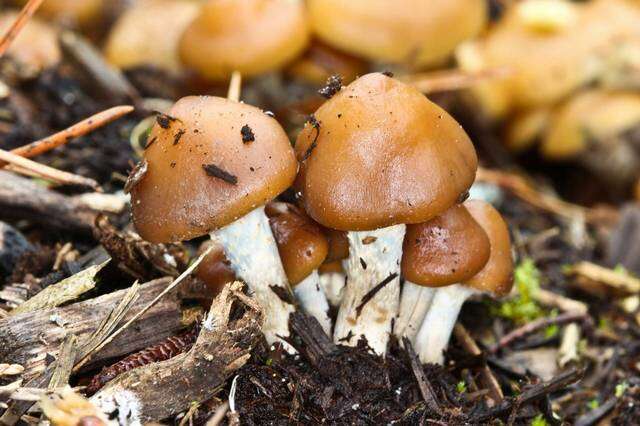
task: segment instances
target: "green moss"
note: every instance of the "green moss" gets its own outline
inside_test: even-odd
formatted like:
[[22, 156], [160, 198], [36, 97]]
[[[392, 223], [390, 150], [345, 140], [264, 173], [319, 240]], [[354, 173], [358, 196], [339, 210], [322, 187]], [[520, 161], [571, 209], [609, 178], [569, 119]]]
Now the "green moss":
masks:
[[542, 414], [538, 414], [537, 416], [533, 418], [530, 424], [530, 426], [547, 426], [548, 424], [546, 420]]
[[513, 321], [518, 324], [523, 324], [536, 319], [544, 315], [544, 311], [533, 298], [533, 296], [540, 286], [540, 273], [532, 259], [526, 258], [515, 268], [514, 277], [517, 294], [515, 297], [500, 303], [492, 309], [493, 314]]
[[466, 384], [464, 381], [460, 381], [456, 384], [456, 388], [457, 392], [461, 394], [466, 392], [467, 389]]

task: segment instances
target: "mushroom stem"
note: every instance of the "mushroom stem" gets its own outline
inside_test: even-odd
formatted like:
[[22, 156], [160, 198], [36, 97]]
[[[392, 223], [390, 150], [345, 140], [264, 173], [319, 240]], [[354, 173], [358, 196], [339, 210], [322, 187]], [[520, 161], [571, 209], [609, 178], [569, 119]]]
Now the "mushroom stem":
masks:
[[237, 71], [234, 71], [231, 76], [227, 94], [227, 99], [238, 102], [240, 98], [241, 86], [242, 80], [241, 73]]
[[431, 363], [442, 364], [444, 360], [443, 350], [447, 347], [452, 332], [462, 306], [467, 298], [473, 294], [474, 290], [461, 284], [456, 284], [444, 287], [436, 290], [430, 307], [423, 321], [415, 340], [415, 346], [421, 361], [424, 363]]
[[282, 287], [285, 293], [290, 291], [287, 279], [280, 258], [277, 246], [270, 227], [268, 219], [264, 212], [264, 207], [262, 206], [226, 226], [213, 232], [211, 236], [223, 245], [225, 254], [237, 276], [247, 284], [263, 311], [263, 323], [262, 330], [268, 343], [271, 344], [280, 340], [288, 351], [293, 352], [293, 349], [279, 338], [289, 336], [288, 322], [290, 313], [294, 311], [294, 306], [282, 300], [271, 287]]
[[378, 354], [385, 354], [393, 319], [398, 311], [400, 263], [404, 236], [406, 227], [402, 224], [370, 231], [352, 231], [348, 233], [350, 252], [346, 265], [347, 282], [335, 326], [334, 342], [350, 345], [356, 345], [361, 336], [365, 337], [370, 347]]
[[339, 306], [343, 298], [346, 276], [343, 272], [326, 272], [319, 275], [320, 284], [328, 301], [331, 306]]
[[394, 328], [394, 333], [400, 340], [404, 336], [413, 342], [425, 316], [431, 305], [436, 289], [415, 284], [409, 281], [405, 281], [400, 300], [400, 304], [398, 316]]
[[300, 304], [305, 312], [317, 319], [323, 330], [330, 336], [331, 331], [331, 320], [328, 315], [329, 305], [326, 297], [320, 285], [320, 278], [317, 270], [315, 270], [294, 287], [294, 293]]

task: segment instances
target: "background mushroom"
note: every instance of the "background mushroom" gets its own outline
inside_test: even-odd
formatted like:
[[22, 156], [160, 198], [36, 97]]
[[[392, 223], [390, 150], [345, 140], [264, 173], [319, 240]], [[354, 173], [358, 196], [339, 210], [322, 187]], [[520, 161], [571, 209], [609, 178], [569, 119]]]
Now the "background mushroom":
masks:
[[415, 339], [415, 346], [421, 361], [425, 363], [442, 363], [444, 359], [443, 352], [447, 345], [461, 308], [466, 299], [474, 294], [486, 293], [499, 297], [509, 293], [513, 284], [513, 263], [511, 251], [509, 232], [506, 224], [499, 213], [489, 204], [483, 201], [471, 200], [464, 203], [464, 205], [473, 218], [484, 230], [490, 241], [490, 256], [488, 261], [480, 271], [470, 279], [462, 284], [455, 284], [438, 289], [433, 298], [432, 302]]
[[229, 262], [226, 258], [224, 251], [224, 247], [217, 241], [209, 240], [200, 245], [198, 252], [199, 254], [203, 253], [212, 246], [211, 251], [205, 256], [198, 267], [195, 271], [195, 275], [205, 284], [207, 292], [202, 297], [210, 302], [221, 290], [226, 284], [236, 279], [235, 273], [231, 267]]
[[346, 281], [346, 277], [343, 266], [349, 255], [349, 243], [345, 232], [327, 228], [324, 228], [329, 244], [328, 253], [324, 263], [319, 268], [321, 286], [330, 305], [336, 307], [340, 305], [344, 294], [344, 289]]
[[294, 205], [280, 202], [271, 202], [265, 209], [276, 241], [285, 272], [296, 297], [303, 309], [318, 320], [324, 331], [329, 335], [331, 334], [331, 320], [328, 315], [329, 305], [326, 297], [321, 287], [317, 270], [326, 257], [328, 250], [328, 243], [319, 226]]
[[203, 5], [200, 13], [185, 31], [180, 42], [180, 55], [184, 63], [209, 80], [226, 81], [233, 71], [237, 71], [247, 78], [277, 69], [291, 61], [303, 51], [309, 41], [309, 30], [304, 4], [301, 0], [209, 0]]
[[186, 27], [196, 16], [200, 7], [198, 3], [190, 0], [142, 0], [127, 8], [111, 29], [105, 47], [105, 55], [108, 61], [118, 67], [125, 69], [145, 65], [152, 65], [171, 72], [178, 72], [183, 68], [178, 54], [178, 43]]
[[476, 222], [463, 205], [457, 204], [435, 218], [420, 224], [408, 225], [403, 245], [402, 272], [405, 279], [400, 301], [399, 314], [394, 326], [394, 333], [401, 339], [404, 335], [412, 341], [417, 333], [428, 310], [437, 288], [458, 283], [471, 278], [482, 269], [489, 259], [490, 251], [489, 239], [481, 226]]
[[210, 233], [223, 244], [226, 256], [237, 276], [248, 284], [264, 311], [263, 330], [269, 344], [281, 336], [288, 336], [288, 317], [294, 306], [281, 298], [290, 291], [267, 218], [264, 212], [264, 204], [289, 187], [295, 178], [297, 166], [288, 138], [276, 120], [255, 107], [228, 99], [202, 96], [181, 98], [166, 114], [158, 115], [156, 124], [152, 128], [142, 162], [130, 179], [128, 187], [131, 191], [133, 219], [136, 228], [142, 237], [153, 242], [163, 242], [184, 240]]
[[447, 58], [459, 43], [478, 34], [486, 24], [488, 16], [486, 2], [482, 0], [432, 0], [428, 2], [417, 0], [403, 0], [391, 2], [387, 0], [309, 0], [308, 5], [311, 24], [316, 35], [325, 42], [344, 51], [375, 61], [404, 64], [417, 67], [430, 66], [441, 62]]
[[334, 331], [334, 340], [353, 345], [364, 335], [375, 352], [384, 353], [398, 305], [400, 262], [406, 223], [424, 222], [441, 213], [455, 203], [468, 190], [474, 179], [477, 161], [473, 146], [461, 127], [443, 110], [431, 102], [415, 89], [383, 74], [375, 73], [363, 76], [339, 91], [316, 111], [311, 122], [307, 122], [296, 143], [296, 153], [301, 163], [300, 188], [305, 209], [312, 218], [326, 227], [348, 231], [350, 253], [346, 263], [347, 283]]

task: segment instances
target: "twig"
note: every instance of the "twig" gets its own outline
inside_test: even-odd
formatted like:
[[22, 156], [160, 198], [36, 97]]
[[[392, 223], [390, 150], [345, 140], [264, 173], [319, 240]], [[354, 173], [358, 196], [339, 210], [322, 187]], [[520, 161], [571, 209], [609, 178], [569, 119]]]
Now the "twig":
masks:
[[29, 0], [23, 7], [16, 20], [4, 34], [0, 40], [0, 58], [4, 55], [9, 48], [11, 44], [28, 21], [41, 5], [44, 0]]
[[586, 314], [577, 312], [568, 312], [559, 315], [553, 318], [541, 318], [532, 322], [528, 323], [521, 327], [516, 329], [502, 337], [495, 345], [490, 348], [490, 353], [495, 353], [500, 349], [528, 335], [552, 325], [559, 325], [571, 322], [576, 322], [584, 320], [587, 316]]
[[[491, 398], [497, 403], [504, 399], [504, 395], [498, 381], [491, 370], [488, 365], [485, 364], [480, 370], [481, 380], [484, 386], [489, 390]], [[466, 351], [476, 356], [483, 354], [481, 350], [477, 345], [475, 341], [468, 332], [465, 327], [458, 323], [454, 326], [454, 334], [457, 340]]]
[[558, 352], [558, 364], [561, 368], [565, 367], [568, 363], [579, 360], [578, 345], [580, 338], [580, 327], [575, 323], [569, 323], [564, 329], [560, 346]]
[[[65, 129], [52, 135], [15, 149], [9, 151], [13, 154], [23, 157], [30, 158], [44, 153], [67, 143], [74, 138], [80, 137], [113, 121], [133, 111], [135, 107], [124, 105], [107, 109], [89, 117]], [[0, 167], [7, 164], [0, 163]]]
[[231, 76], [227, 95], [227, 99], [233, 101], [238, 102], [240, 98], [242, 78], [240, 72], [234, 71]]
[[428, 408], [435, 413], [442, 416], [442, 411], [439, 404], [432, 387], [418, 359], [418, 357], [409, 339], [403, 336], [403, 345], [408, 355], [413, 372], [418, 383], [421, 394]]
[[590, 426], [596, 424], [613, 409], [617, 403], [617, 398], [611, 397], [597, 408], [590, 411], [584, 414], [577, 418], [575, 422], [575, 426]]
[[[213, 245], [206, 250], [177, 278], [170, 284], [148, 304], [129, 320], [94, 349], [92, 352], [97, 352], [109, 343], [117, 336], [157, 303], [161, 299], [170, 292], [188, 276], [191, 274], [191, 273], [209, 253], [214, 247]], [[76, 371], [84, 365], [88, 361], [90, 353], [88, 353], [76, 366], [73, 371]]]
[[464, 89], [471, 87], [483, 81], [498, 79], [503, 79], [512, 75], [513, 71], [505, 67], [500, 67], [481, 70], [476, 72], [468, 72], [458, 69], [447, 70], [415, 74], [402, 77], [405, 82], [415, 87], [420, 91], [427, 94], [437, 92], [450, 91]]
[[640, 292], [640, 279], [634, 277], [625, 273], [620, 273], [611, 269], [586, 261], [581, 261], [567, 268], [566, 274], [578, 275], [587, 279], [607, 285], [615, 289], [629, 293], [635, 294]]
[[217, 426], [221, 424], [225, 416], [229, 410], [229, 403], [230, 402], [226, 401], [217, 407], [214, 413], [206, 422], [205, 426]]
[[58, 353], [57, 362], [47, 389], [51, 390], [62, 387], [68, 384], [71, 373], [76, 357], [78, 349], [77, 344], [77, 339], [75, 335], [69, 333], [63, 342]]
[[474, 424], [483, 422], [484, 421], [506, 413], [514, 407], [522, 405], [548, 394], [558, 391], [579, 380], [583, 377], [585, 371], [574, 368], [559, 375], [548, 381], [534, 385], [523, 391], [518, 397], [505, 399], [501, 403], [490, 409], [484, 412], [472, 417], [470, 423]]
[[87, 186], [96, 189], [100, 188], [98, 184], [95, 180], [63, 171], [44, 165], [4, 150], [0, 149], [0, 161], [11, 163], [4, 167], [12, 171], [24, 174], [23, 170], [27, 170], [42, 178], [61, 184], [70, 184], [74, 185]]
[[584, 303], [544, 289], [538, 289], [532, 293], [532, 298], [541, 304], [545, 306], [557, 308], [565, 312], [574, 312], [586, 314], [588, 311], [588, 306]]

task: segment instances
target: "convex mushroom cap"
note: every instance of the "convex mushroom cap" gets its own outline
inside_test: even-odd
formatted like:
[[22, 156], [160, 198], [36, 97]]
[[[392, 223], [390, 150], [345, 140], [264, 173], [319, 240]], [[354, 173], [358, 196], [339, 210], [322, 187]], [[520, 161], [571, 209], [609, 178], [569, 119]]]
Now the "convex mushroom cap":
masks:
[[433, 0], [426, 2], [422, 0], [310, 0], [308, 4], [310, 17], [313, 29], [317, 36], [329, 44], [350, 53], [372, 60], [396, 63], [405, 63], [420, 67], [435, 64], [447, 58], [459, 43], [478, 34], [487, 23], [487, 8], [485, 0]]
[[[45, 68], [50, 67], [58, 63], [61, 58], [61, 54], [58, 41], [57, 31], [48, 24], [35, 17], [31, 17], [14, 40], [6, 53], [21, 66], [27, 68], [28, 73], [34, 72], [36, 73]], [[0, 14], [0, 34], [4, 34], [16, 20], [20, 14], [16, 11], [6, 11]]]
[[474, 276], [463, 283], [477, 291], [491, 294], [498, 297], [505, 296], [510, 292], [513, 285], [513, 261], [511, 253], [511, 245], [508, 227], [501, 215], [494, 207], [487, 203], [479, 200], [468, 200], [464, 205], [475, 221], [482, 227], [489, 238], [491, 250], [489, 259], [482, 269]]
[[366, 73], [367, 63], [361, 59], [337, 50], [326, 44], [318, 41], [313, 41], [303, 55], [294, 61], [287, 69], [287, 73], [292, 76], [318, 85], [323, 85], [332, 75], [338, 75], [347, 83], [353, 81], [360, 75]]
[[204, 258], [196, 269], [195, 274], [199, 279], [203, 281], [207, 288], [208, 292], [208, 298], [215, 296], [221, 291], [224, 285], [235, 280], [236, 276], [225, 255], [223, 246], [217, 242], [209, 240], [202, 244], [199, 249], [199, 253], [205, 252], [209, 247], [214, 246]]
[[191, 22], [198, 12], [199, 4], [190, 0], [144, 0], [138, 2], [126, 9], [113, 26], [108, 37], [105, 49], [105, 55], [109, 62], [116, 66], [124, 69], [144, 65], [153, 65], [166, 70], [174, 72], [181, 70], [182, 66], [178, 54], [178, 43], [186, 26]]
[[340, 230], [371, 230], [403, 223], [417, 223], [424, 222], [440, 214], [456, 202], [466, 192], [473, 182], [477, 166], [477, 159], [473, 145], [460, 125], [446, 112], [412, 87], [380, 73], [371, 73], [360, 78], [341, 90], [319, 108], [314, 115], [315, 122], [307, 122], [298, 137], [295, 148], [297, 157], [301, 162], [299, 185], [305, 209], [312, 218], [324, 226]]
[[309, 40], [309, 30], [305, 8], [302, 0], [210, 0], [202, 7], [200, 15], [187, 27], [180, 43], [180, 55], [185, 64], [199, 72], [203, 76], [212, 80], [227, 80], [233, 71], [239, 71], [245, 78], [277, 69], [295, 58], [306, 46]]
[[293, 286], [299, 283], [321, 265], [327, 256], [328, 248], [328, 242], [320, 227], [302, 211], [293, 205], [280, 202], [272, 202], [266, 206], [265, 212], [269, 219], [270, 224], [278, 249], [283, 266], [289, 282]]
[[296, 176], [297, 164], [289, 140], [277, 121], [256, 107], [218, 97], [192, 96], [180, 99], [166, 114], [159, 114], [149, 136], [144, 158], [129, 180], [134, 225], [142, 237], [153, 242], [166, 242], [190, 239], [227, 225], [274, 198], [290, 186]]
[[[103, 10], [105, 4], [105, 0], [47, 0], [42, 3], [38, 10], [38, 14], [46, 17], [51, 20], [55, 20], [68, 26], [80, 27], [84, 27], [96, 21], [100, 16]], [[21, 3], [26, 3], [28, 0], [21, 0]]]
[[429, 287], [438, 287], [458, 283], [471, 278], [483, 268], [489, 259], [490, 253], [490, 244], [488, 236], [463, 205], [457, 204], [450, 208], [446, 212], [427, 222], [407, 226], [403, 247], [402, 268], [402, 274], [409, 281], [416, 284]]

